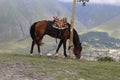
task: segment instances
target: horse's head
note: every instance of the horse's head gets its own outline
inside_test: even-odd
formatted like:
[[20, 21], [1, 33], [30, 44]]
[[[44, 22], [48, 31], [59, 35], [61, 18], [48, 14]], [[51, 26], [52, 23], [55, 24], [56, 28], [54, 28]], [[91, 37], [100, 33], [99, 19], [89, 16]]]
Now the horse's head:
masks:
[[82, 50], [81, 42], [78, 47], [74, 47], [73, 52], [74, 50], [74, 53], [77, 59], [80, 59]]

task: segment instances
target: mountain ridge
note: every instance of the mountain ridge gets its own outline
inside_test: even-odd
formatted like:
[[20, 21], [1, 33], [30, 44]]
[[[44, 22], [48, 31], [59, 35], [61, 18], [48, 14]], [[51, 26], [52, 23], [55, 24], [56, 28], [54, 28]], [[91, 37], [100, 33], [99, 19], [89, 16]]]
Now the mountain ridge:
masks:
[[[0, 16], [0, 41], [1, 41], [18, 40], [22, 38], [26, 38], [24, 37], [29, 36], [29, 28], [34, 22], [42, 20], [53, 20], [53, 16], [64, 17], [68, 17], [68, 21], [70, 20], [69, 15], [69, 13], [65, 10], [63, 8], [60, 4], [56, 1], [47, 0], [47, 3], [46, 2], [46, 0], [40, 0], [42, 1], [34, 0], [35, 1], [31, 0], [28, 1], [24, 0], [14, 0], [10, 1], [6, 0], [1, 0], [0, 3], [1, 3], [0, 8], [1, 11]], [[80, 23], [76, 21], [77, 25], [77, 26], [81, 26], [82, 27], [79, 28], [84, 29], [81, 25]], [[49, 5], [47, 4], [48, 3], [49, 3]]]
[[[5, 41], [14, 40], [12, 39], [18, 40], [27, 36], [29, 36], [29, 28], [34, 22], [45, 19], [48, 20], [53, 20], [52, 16], [64, 17], [68, 17], [68, 21], [70, 24], [71, 15], [72, 3], [67, 3], [67, 4], [56, 1], [47, 0], [47, 1], [49, 4], [49, 6], [46, 2], [46, 0], [40, 0], [42, 1], [34, 0], [28, 0], [30, 1], [23, 0], [17, 1], [19, 0], [6, 1], [8, 0], [1, 0], [0, 3], [1, 4], [0, 7], [1, 12], [0, 15], [0, 41]], [[74, 27], [78, 32], [78, 33], [82, 33], [88, 31], [96, 30], [97, 31], [104, 31], [110, 34], [115, 37], [119, 37], [120, 32], [118, 34], [115, 32], [119, 32], [120, 28], [119, 27], [120, 10], [118, 6], [103, 5], [89, 4], [84, 7], [82, 7], [81, 3], [78, 3], [77, 6], [76, 11], [76, 15]], [[114, 29], [108, 30], [111, 29], [108, 27], [111, 22], [111, 26], [110, 24], [111, 28], [113, 23], [116, 28], [117, 29], [113, 32], [110, 32]], [[105, 27], [106, 29], [103, 28]], [[117, 18], [118, 16], [118, 20]], [[116, 22], [118, 23], [115, 23]]]
[[97, 31], [106, 32], [110, 34], [112, 36], [117, 37], [115, 38], [120, 38], [119, 33], [120, 35], [120, 22], [119, 24], [120, 19], [120, 15], [118, 16], [117, 16], [103, 24], [100, 25], [92, 29], [91, 31]]
[[[120, 15], [120, 8], [119, 10], [120, 6], [109, 5], [95, 4], [88, 4], [84, 7], [80, 4], [82, 3], [77, 3], [76, 12], [76, 17], [79, 21], [83, 23], [84, 27], [87, 27], [85, 28], [90, 29], [97, 26], [102, 24], [115, 17], [119, 15]], [[73, 3], [62, 3], [61, 1], [61, 4], [65, 7], [71, 12], [72, 4]]]

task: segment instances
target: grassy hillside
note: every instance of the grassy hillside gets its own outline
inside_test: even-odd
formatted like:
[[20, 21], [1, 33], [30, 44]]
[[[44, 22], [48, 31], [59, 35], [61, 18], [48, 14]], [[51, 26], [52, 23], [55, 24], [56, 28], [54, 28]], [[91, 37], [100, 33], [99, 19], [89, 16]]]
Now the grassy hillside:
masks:
[[[7, 53], [5, 52], [9, 53], [13, 52], [14, 53], [19, 52], [25, 54], [30, 54], [30, 50], [32, 42], [32, 39], [30, 38], [25, 38], [27, 39], [16, 41], [11, 41], [0, 43], [0, 53]], [[53, 38], [48, 36], [45, 36], [42, 41], [44, 43], [41, 47], [41, 51], [43, 54], [50, 53], [55, 53], [55, 51], [57, 47], [58, 44], [56, 42], [56, 39]], [[38, 54], [37, 46], [35, 45], [33, 54]], [[59, 41], [60, 40], [57, 41], [58, 43]], [[49, 37], [49, 42], [48, 40]], [[60, 52], [62, 51], [61, 49]]]
[[86, 33], [80, 36], [81, 39], [84, 45], [86, 44], [88, 46], [92, 46], [94, 48], [99, 48], [97, 49], [102, 48], [106, 49], [104, 48], [113, 49], [119, 49], [120, 47], [120, 39], [117, 39], [108, 35], [106, 32], [90, 32]]
[[120, 38], [119, 33], [120, 35], [120, 21], [119, 23], [120, 19], [120, 15], [118, 16], [117, 16], [114, 18], [108, 21], [103, 24], [100, 25], [95, 28], [91, 29], [97, 31], [107, 32], [112, 36], [119, 38]]
[[[64, 16], [68, 17], [68, 20], [70, 23], [69, 18], [70, 20], [70, 15], [57, 1], [45, 0], [28, 0], [30, 1], [22, 0], [14, 0], [10, 1], [6, 0], [0, 0], [0, 5], [1, 3], [0, 8], [1, 11], [0, 16], [0, 40], [1, 42], [6, 41], [14, 40], [18, 40], [22, 38], [24, 38], [29, 35], [29, 29], [30, 25], [37, 21], [45, 19], [49, 20], [53, 20], [53, 16], [55, 16], [64, 17]], [[80, 30], [85, 29], [80, 25], [81, 24], [77, 22], [77, 27], [81, 28], [80, 29]], [[49, 6], [48, 4], [49, 2]]]
[[[118, 17], [116, 16], [120, 15], [120, 8], [119, 10], [120, 7], [119, 6], [107, 5], [93, 4], [88, 4], [84, 7], [83, 8], [82, 3], [78, 3], [76, 9], [76, 17], [81, 23], [82, 21], [82, 23], [86, 28], [90, 29], [102, 24], [114, 18], [114, 17]], [[72, 7], [72, 3], [61, 3], [67, 10], [71, 12], [72, 10], [71, 11]]]
[[[111, 35], [113, 37], [120, 38], [120, 30], [119, 32], [120, 28], [119, 30], [120, 26], [119, 28], [120, 22], [119, 24], [120, 18], [120, 6], [109, 5], [97, 4], [87, 4], [84, 8], [81, 3], [78, 3], [76, 9], [76, 19], [82, 23], [85, 28], [87, 28], [88, 31], [100, 31], [109, 33], [109, 35]], [[63, 5], [70, 13], [72, 10], [72, 3], [62, 3], [61, 1], [61, 5]]]
[[43, 56], [45, 57], [40, 57], [36, 55], [33, 57], [28, 56], [28, 55], [16, 53], [0, 53], [0, 78], [3, 80], [17, 80], [15, 79], [24, 80], [119, 80], [120, 78], [120, 67], [119, 63], [115, 62], [100, 62], [82, 61], [69, 59], [65, 59], [60, 57], [56, 58], [50, 57]]

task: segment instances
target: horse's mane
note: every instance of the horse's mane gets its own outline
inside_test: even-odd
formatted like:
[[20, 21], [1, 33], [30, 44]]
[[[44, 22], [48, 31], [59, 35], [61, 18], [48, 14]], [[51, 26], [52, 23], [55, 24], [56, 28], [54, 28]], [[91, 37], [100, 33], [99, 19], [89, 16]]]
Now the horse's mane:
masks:
[[80, 41], [79, 36], [76, 30], [74, 28], [73, 33], [73, 43], [75, 47], [79, 48], [81, 44]]
[[[78, 48], [82, 45], [81, 44], [78, 33], [77, 32], [74, 28], [73, 31], [73, 41], [74, 47]], [[69, 23], [67, 24], [68, 26], [70, 32], [70, 26], [71, 26]]]

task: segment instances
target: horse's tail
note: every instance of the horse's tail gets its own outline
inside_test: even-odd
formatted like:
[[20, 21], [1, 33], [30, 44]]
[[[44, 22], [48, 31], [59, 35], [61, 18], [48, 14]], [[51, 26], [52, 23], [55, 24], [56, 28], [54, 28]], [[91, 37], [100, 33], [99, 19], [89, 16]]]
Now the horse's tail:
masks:
[[32, 25], [30, 29], [30, 35], [33, 40], [35, 37], [35, 28], [36, 22], [33, 24]]

